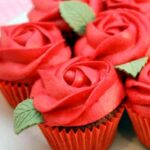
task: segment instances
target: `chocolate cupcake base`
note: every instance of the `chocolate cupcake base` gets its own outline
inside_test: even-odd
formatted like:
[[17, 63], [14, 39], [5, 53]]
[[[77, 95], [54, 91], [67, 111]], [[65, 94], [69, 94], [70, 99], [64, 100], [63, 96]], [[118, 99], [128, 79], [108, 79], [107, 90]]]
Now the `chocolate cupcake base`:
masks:
[[150, 118], [148, 118], [141, 116], [132, 110], [132, 109], [127, 103], [126, 107], [127, 111], [132, 122], [132, 124], [136, 133], [137, 136], [141, 143], [143, 144], [150, 149]]
[[31, 89], [31, 84], [25, 83], [17, 83], [2, 81], [0, 81], [0, 89], [5, 98], [12, 107], [15, 108], [17, 105], [18, 104], [25, 99], [29, 97]]
[[112, 115], [108, 117], [108, 116], [103, 119], [89, 125], [81, 127], [68, 127], [70, 128], [64, 127], [49, 127], [43, 124], [40, 125], [40, 129], [41, 129], [49, 144], [52, 148], [54, 150], [108, 150], [108, 149], [111, 145], [116, 134], [117, 127], [123, 113], [124, 109], [124, 107], [121, 107]]

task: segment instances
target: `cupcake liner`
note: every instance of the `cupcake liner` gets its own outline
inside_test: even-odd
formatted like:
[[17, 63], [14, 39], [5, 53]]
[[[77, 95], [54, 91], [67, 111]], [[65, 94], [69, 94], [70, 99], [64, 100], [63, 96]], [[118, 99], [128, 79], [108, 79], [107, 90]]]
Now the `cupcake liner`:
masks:
[[141, 116], [132, 110], [132, 108], [128, 105], [126, 105], [126, 108], [130, 118], [132, 122], [133, 126], [138, 138], [141, 142], [142, 143], [149, 148], [150, 148], [150, 118], [148, 118]]
[[31, 85], [30, 84], [18, 83], [20, 84], [16, 83], [2, 81], [0, 83], [0, 89], [2, 93], [10, 105], [14, 108], [18, 105], [16, 104], [18, 104], [25, 99], [29, 97], [31, 89]]
[[110, 120], [108, 120], [104, 123], [94, 127], [91, 129], [87, 128], [86, 127], [84, 131], [80, 129], [77, 129], [77, 131], [75, 131], [72, 129], [71, 128], [68, 132], [65, 128], [61, 130], [59, 128], [55, 127], [49, 127], [43, 124], [39, 125], [40, 128], [43, 133], [49, 144], [52, 148], [54, 150], [108, 150], [108, 149], [112, 143], [114, 138], [116, 134], [117, 127], [124, 110], [124, 107], [121, 107]]

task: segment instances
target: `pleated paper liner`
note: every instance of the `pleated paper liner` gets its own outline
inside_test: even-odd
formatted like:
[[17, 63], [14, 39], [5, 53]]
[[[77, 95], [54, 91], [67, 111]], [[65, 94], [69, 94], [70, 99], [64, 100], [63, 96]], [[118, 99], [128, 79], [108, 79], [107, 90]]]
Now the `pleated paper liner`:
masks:
[[50, 127], [46, 126], [43, 124], [40, 125], [40, 129], [41, 129], [49, 144], [53, 150], [108, 150], [108, 149], [111, 145], [116, 134], [116, 132], [119, 122], [124, 110], [124, 107], [122, 107], [118, 109], [118, 110], [111, 119], [108, 120], [104, 123], [98, 125], [91, 128], [85, 128], [84, 130], [80, 129], [75, 130], [73, 129], [67, 130], [67, 128], [60, 129], [59, 127]]
[[150, 118], [146, 118], [142, 116], [141, 116], [133, 111], [131, 107], [127, 104], [126, 107], [127, 111], [132, 122], [133, 126], [138, 138], [140, 141], [142, 143], [147, 147], [150, 149]]
[[10, 82], [0, 81], [0, 89], [3, 95], [10, 105], [14, 108], [18, 105], [16, 104], [18, 104], [25, 99], [29, 97], [31, 89], [31, 84], [19, 83], [14, 83]]

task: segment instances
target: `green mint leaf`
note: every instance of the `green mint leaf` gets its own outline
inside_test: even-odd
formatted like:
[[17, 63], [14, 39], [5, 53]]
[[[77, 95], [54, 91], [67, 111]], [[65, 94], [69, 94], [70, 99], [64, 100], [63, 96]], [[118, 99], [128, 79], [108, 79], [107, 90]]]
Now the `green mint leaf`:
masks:
[[93, 8], [91, 8], [86, 4], [82, 2], [76, 1], [63, 1], [65, 2], [61, 2], [59, 7], [62, 18], [66, 21], [73, 30], [80, 35], [81, 35], [85, 32], [87, 24], [90, 22], [91, 22], [95, 19], [95, 15], [92, 9]]
[[139, 74], [137, 73], [140, 73], [141, 69], [144, 67], [148, 60], [148, 59], [147, 55], [146, 57], [143, 57], [139, 59], [126, 63], [121, 65], [115, 66], [115, 68], [121, 71], [123, 71], [128, 74], [135, 78], [137, 78], [135, 77]]
[[14, 112], [14, 125], [16, 134], [18, 134], [24, 130], [25, 129], [32, 126], [43, 122], [43, 119], [41, 113], [36, 110], [35, 109], [33, 105], [33, 103], [32, 99], [28, 99], [24, 101], [17, 106]]

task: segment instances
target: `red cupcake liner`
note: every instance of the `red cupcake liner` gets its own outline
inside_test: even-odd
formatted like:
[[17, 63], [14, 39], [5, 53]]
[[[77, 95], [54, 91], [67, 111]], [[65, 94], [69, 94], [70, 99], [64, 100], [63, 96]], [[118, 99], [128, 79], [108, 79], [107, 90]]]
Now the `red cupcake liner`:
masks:
[[21, 102], [25, 99], [29, 97], [31, 89], [31, 85], [30, 84], [18, 83], [14, 83], [10, 82], [0, 81], [0, 89], [2, 93], [10, 105], [14, 108]]
[[130, 118], [132, 122], [133, 126], [138, 138], [142, 144], [143, 144], [149, 148], [150, 150], [150, 118], [148, 118], [141, 116], [132, 110], [132, 108], [128, 105], [126, 105], [126, 108]]
[[60, 131], [59, 128], [55, 127], [56, 128], [49, 127], [43, 124], [40, 125], [40, 128], [43, 133], [49, 144], [52, 148], [54, 150], [108, 150], [108, 149], [111, 145], [116, 134], [116, 131], [120, 120], [124, 110], [124, 107], [121, 107], [112, 118], [104, 123], [94, 127], [91, 129], [87, 128], [83, 131], [80, 129], [79, 128], [76, 132], [72, 129], [71, 129], [67, 132], [66, 128]]

